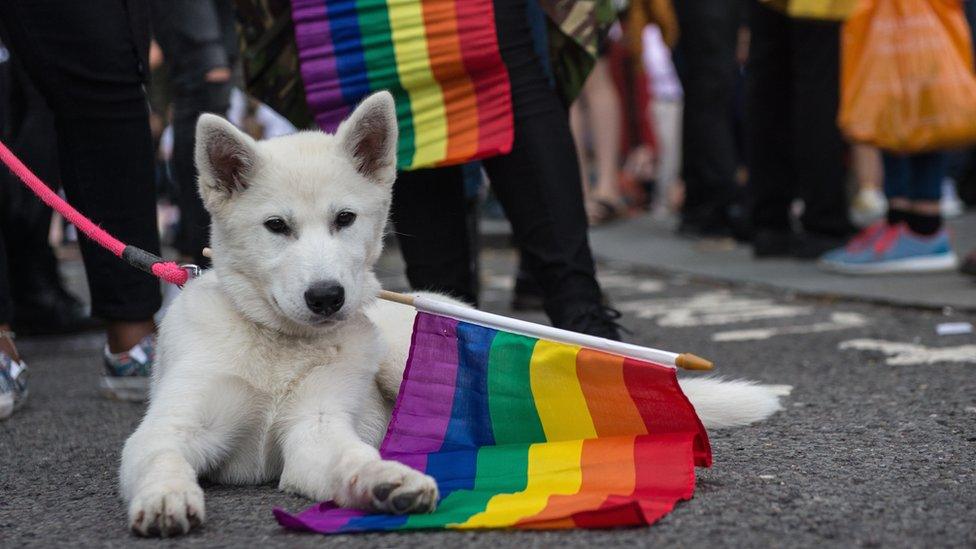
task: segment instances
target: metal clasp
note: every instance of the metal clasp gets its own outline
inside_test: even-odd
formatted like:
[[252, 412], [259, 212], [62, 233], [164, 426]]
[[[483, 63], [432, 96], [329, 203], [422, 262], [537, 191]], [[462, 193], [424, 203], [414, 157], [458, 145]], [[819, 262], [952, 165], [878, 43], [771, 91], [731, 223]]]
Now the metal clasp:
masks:
[[198, 265], [194, 264], [181, 264], [180, 267], [187, 272], [189, 279], [199, 277], [202, 272], [202, 270]]

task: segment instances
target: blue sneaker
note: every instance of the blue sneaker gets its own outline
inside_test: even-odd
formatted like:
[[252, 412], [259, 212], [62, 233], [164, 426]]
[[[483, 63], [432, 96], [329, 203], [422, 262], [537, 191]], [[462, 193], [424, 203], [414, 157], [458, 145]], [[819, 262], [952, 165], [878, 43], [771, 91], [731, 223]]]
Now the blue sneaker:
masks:
[[135, 402], [146, 401], [148, 394], [150, 376], [155, 357], [156, 338], [155, 334], [150, 334], [142, 339], [138, 344], [128, 351], [120, 353], [110, 353], [107, 344], [104, 350], [104, 359], [106, 374], [101, 378], [100, 389], [103, 395], [110, 399]]
[[874, 274], [938, 272], [954, 270], [958, 265], [958, 259], [951, 247], [948, 230], [944, 229], [933, 235], [926, 236], [913, 233], [904, 223], [893, 226], [889, 226], [868, 245], [850, 246], [827, 253], [820, 260], [821, 267], [827, 270], [847, 274]]
[[859, 254], [873, 247], [876, 243], [886, 232], [888, 225], [885, 219], [872, 224], [864, 229], [855, 236], [843, 247], [828, 252], [820, 257], [821, 261], [831, 261], [842, 257], [849, 254]]
[[27, 378], [27, 367], [23, 361], [16, 361], [6, 353], [0, 352], [0, 421], [10, 417], [14, 411], [24, 403], [28, 395]]

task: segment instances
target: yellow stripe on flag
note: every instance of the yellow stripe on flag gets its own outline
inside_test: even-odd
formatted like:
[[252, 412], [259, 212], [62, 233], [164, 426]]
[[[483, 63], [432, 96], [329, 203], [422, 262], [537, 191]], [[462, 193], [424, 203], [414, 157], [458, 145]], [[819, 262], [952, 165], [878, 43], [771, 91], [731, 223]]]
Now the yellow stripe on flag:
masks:
[[447, 140], [447, 126], [445, 106], [441, 89], [434, 77], [430, 63], [422, 7], [419, 0], [387, 0], [393, 46], [400, 83], [409, 96], [414, 126], [415, 152], [411, 165], [427, 165], [442, 160], [446, 154]]
[[454, 527], [462, 529], [512, 526], [523, 518], [535, 516], [546, 507], [551, 495], [568, 495], [578, 493], [582, 483], [581, 459], [583, 444], [582, 440], [542, 443], [530, 445], [528, 453], [527, 486], [525, 490], [511, 494], [500, 494], [492, 497], [483, 511], [472, 516], [465, 522]]
[[577, 374], [576, 357], [581, 348], [577, 346], [539, 340], [535, 347], [530, 363], [530, 384], [539, 417], [548, 441], [560, 441], [593, 438], [598, 436]]

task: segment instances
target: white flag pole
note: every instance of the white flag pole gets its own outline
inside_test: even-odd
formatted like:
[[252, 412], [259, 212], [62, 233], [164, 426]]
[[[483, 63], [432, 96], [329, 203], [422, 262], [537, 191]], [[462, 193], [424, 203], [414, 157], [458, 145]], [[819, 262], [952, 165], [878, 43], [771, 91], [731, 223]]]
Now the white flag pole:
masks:
[[381, 290], [378, 296], [382, 299], [414, 307], [418, 310], [448, 317], [530, 337], [586, 347], [618, 355], [646, 360], [661, 364], [675, 366], [691, 370], [710, 370], [714, 366], [710, 361], [689, 353], [675, 353], [621, 342], [574, 332], [463, 307], [447, 302], [420, 296], [414, 296]]

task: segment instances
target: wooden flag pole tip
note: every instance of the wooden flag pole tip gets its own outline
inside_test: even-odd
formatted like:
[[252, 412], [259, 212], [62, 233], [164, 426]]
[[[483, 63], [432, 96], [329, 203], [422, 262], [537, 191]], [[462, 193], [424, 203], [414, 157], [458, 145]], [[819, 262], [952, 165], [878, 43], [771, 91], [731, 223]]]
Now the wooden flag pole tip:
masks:
[[413, 307], [415, 304], [415, 300], [414, 296], [385, 290], [380, 290], [378, 296], [381, 299]]
[[675, 361], [676, 365], [682, 369], [704, 371], [713, 369], [714, 365], [711, 361], [690, 353], [683, 353], [678, 356]]

